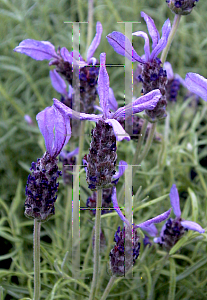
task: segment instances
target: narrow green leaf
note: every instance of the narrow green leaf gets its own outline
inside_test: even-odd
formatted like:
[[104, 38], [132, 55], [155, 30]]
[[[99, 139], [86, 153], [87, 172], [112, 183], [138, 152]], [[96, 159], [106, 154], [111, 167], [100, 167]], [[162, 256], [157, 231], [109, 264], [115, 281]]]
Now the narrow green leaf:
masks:
[[205, 257], [203, 258], [195, 263], [195, 264], [191, 266], [183, 272], [176, 277], [176, 282], [177, 282], [185, 278], [194, 272], [198, 269], [206, 264], [207, 264], [207, 257]]
[[198, 216], [198, 205], [197, 198], [195, 194], [191, 188], [188, 188], [188, 192], [190, 196], [192, 205], [192, 221], [197, 222]]
[[176, 252], [188, 241], [188, 237], [187, 236], [183, 236], [173, 247], [170, 251], [169, 254], [170, 255], [172, 255]]

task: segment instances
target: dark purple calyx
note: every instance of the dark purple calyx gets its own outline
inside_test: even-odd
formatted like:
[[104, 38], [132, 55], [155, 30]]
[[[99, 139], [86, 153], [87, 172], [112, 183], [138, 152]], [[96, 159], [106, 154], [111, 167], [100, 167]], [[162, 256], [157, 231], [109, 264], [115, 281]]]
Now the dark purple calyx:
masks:
[[131, 228], [127, 227], [127, 229], [125, 226], [121, 232], [120, 227], [119, 225], [118, 229], [115, 234], [114, 239], [115, 243], [116, 243], [113, 248], [110, 252], [110, 268], [112, 272], [113, 275], [118, 276], [125, 276], [126, 273], [131, 269], [139, 255], [140, 245], [139, 241], [139, 237], [136, 230], [133, 230], [133, 236], [132, 233]]
[[178, 101], [177, 100], [177, 95], [180, 88], [180, 81], [177, 79], [170, 79], [172, 80], [168, 80], [166, 87], [166, 93], [167, 101], [174, 102]]
[[166, 108], [167, 104], [166, 93], [167, 75], [165, 70], [163, 70], [161, 61], [157, 58], [151, 62], [147, 62], [144, 64], [142, 64], [142, 69], [141, 76], [143, 89], [143, 93], [144, 95], [152, 91], [152, 90], [159, 89], [162, 95], [162, 96], [156, 106], [153, 110], [147, 110], [145, 111], [146, 113], [152, 120], [162, 118], [166, 116]]
[[170, 250], [179, 240], [184, 234], [187, 230], [181, 224], [182, 219], [179, 217], [178, 217], [174, 219], [168, 219], [165, 224], [160, 236], [160, 243], [166, 250], [170, 251]]
[[[62, 162], [62, 171], [63, 181], [65, 185], [69, 185], [72, 186], [73, 178], [73, 169], [76, 164], [76, 158], [75, 156], [69, 157], [64, 157], [60, 155], [59, 158], [60, 162]], [[67, 153], [69, 153], [68, 151]]]
[[88, 187], [92, 190], [94, 190], [111, 187], [113, 186], [112, 177], [115, 173], [115, 169], [117, 156], [116, 151], [116, 138], [112, 126], [106, 123], [102, 120], [100, 120], [96, 123], [96, 127], [91, 131], [92, 139], [90, 146], [89, 153], [86, 158], [87, 163], [86, 180], [89, 185]]
[[32, 173], [28, 177], [25, 193], [26, 194], [25, 207], [25, 215], [30, 218], [36, 219], [39, 221], [43, 222], [53, 215], [54, 215], [55, 211], [54, 204], [57, 198], [56, 193], [58, 189], [59, 183], [57, 183], [57, 178], [62, 174], [58, 169], [57, 163], [57, 159], [50, 156], [47, 151], [43, 156], [43, 157], [39, 159], [31, 164], [31, 169]]
[[[101, 213], [102, 215], [108, 213], [113, 212], [114, 210], [112, 206], [112, 202], [111, 198], [112, 194], [112, 188], [102, 189], [102, 202]], [[96, 208], [97, 194], [96, 192], [92, 192], [94, 193], [89, 197], [88, 198], [86, 202], [86, 205], [92, 213], [94, 216], [96, 213]]]
[[171, 10], [173, 13], [181, 15], [185, 15], [190, 14], [192, 10], [195, 5], [195, 3], [199, 1], [200, 0], [167, 0], [166, 2], [168, 6]]

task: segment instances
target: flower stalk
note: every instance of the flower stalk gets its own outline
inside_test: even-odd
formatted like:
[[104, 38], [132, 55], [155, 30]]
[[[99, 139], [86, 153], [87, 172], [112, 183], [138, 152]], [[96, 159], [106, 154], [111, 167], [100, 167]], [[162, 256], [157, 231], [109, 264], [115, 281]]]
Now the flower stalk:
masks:
[[40, 222], [36, 219], [34, 219], [34, 232], [33, 236], [34, 242], [34, 300], [39, 300], [40, 298], [40, 289], [41, 285], [40, 274], [40, 232], [41, 222]]
[[117, 280], [116, 276], [112, 276], [109, 281], [105, 290], [101, 298], [101, 300], [105, 300], [107, 297], [112, 287], [115, 282], [116, 278]]
[[93, 278], [90, 295], [89, 300], [93, 300], [95, 297], [97, 283], [98, 279], [99, 265], [100, 244], [100, 237], [101, 219], [101, 213], [102, 195], [102, 191], [101, 189], [97, 191], [96, 213], [95, 226], [95, 234], [94, 253], [94, 261], [93, 274]]
[[162, 63], [164, 63], [165, 62], [171, 45], [176, 33], [179, 26], [180, 21], [181, 17], [181, 15], [175, 15], [173, 23], [172, 28], [169, 35], [167, 44], [165, 48], [164, 48], [162, 52], [161, 59]]

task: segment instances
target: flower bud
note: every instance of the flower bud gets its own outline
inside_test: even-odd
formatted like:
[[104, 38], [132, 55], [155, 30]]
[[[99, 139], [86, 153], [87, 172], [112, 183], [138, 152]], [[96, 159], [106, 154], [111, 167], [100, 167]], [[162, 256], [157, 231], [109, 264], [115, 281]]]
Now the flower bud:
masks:
[[197, 2], [200, 0], [178, 0], [180, 1], [174, 0], [166, 0], [166, 2], [168, 6], [171, 10], [174, 13], [180, 15], [186, 15], [190, 14], [192, 10], [195, 5], [195, 2]]

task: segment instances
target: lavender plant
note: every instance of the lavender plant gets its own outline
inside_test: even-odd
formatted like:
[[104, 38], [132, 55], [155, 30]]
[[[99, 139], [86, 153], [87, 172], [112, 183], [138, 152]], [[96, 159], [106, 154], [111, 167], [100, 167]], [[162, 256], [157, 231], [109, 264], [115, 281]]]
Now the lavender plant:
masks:
[[[68, 13], [65, 1], [55, 8], [73, 21], [83, 21], [87, 19], [86, 12], [87, 5], [90, 24], [80, 24], [80, 53], [55, 46], [67, 42], [65, 29], [58, 27], [58, 13], [53, 14], [53, 7], [46, 16], [47, 2], [44, 9], [38, 10], [40, 4], [32, 6], [24, 16], [24, 4], [21, 11], [14, 5], [15, 16], [8, 14], [12, 22], [20, 22], [14, 26], [15, 42], [8, 35], [3, 47], [1, 80], [0, 93], [3, 97], [0, 126], [11, 129], [1, 140], [0, 150], [19, 155], [10, 155], [12, 168], [10, 180], [17, 180], [16, 169], [29, 171], [28, 162], [41, 155], [37, 154], [40, 149], [45, 152], [43, 141], [33, 117], [38, 112], [36, 119], [45, 141], [46, 153], [32, 164], [26, 186], [25, 215], [34, 220], [34, 292], [31, 255], [31, 220], [24, 221], [21, 192], [23, 181], [19, 180], [15, 197], [10, 207], [5, 200], [5, 195], [10, 193], [2, 183], [0, 236], [14, 245], [14, 249], [0, 255], [2, 260], [13, 258], [8, 272], [3, 269], [0, 278], [0, 297], [6, 300], [9, 296], [15, 299], [108, 299], [166, 299], [166, 287], [169, 283], [168, 299], [190, 299], [196, 294], [199, 299], [205, 299], [205, 267], [207, 262], [205, 245], [206, 205], [206, 109], [205, 102], [200, 101], [196, 106], [189, 106], [193, 97], [200, 97], [207, 101], [207, 77], [205, 67], [205, 41], [204, 28], [193, 9], [197, 1], [166, 1], [159, 5], [159, 18], [153, 1], [133, 1], [139, 11], [132, 9], [132, 3], [121, 2], [107, 0], [103, 3], [78, 1], [78, 10], [73, 2]], [[126, 56], [133, 64], [141, 93], [134, 89], [131, 103], [124, 106], [123, 69], [114, 64], [121, 61], [119, 54]], [[131, 20], [137, 19], [140, 9], [149, 33], [145, 33], [144, 24], [136, 24], [133, 35], [136, 46], [132, 45], [123, 33], [123, 24], [115, 25], [114, 20], [121, 21], [128, 11]], [[14, 58], [16, 66], [5, 66], [9, 60], [5, 53], [6, 46], [11, 42], [11, 49], [22, 40], [15, 49]], [[49, 80], [47, 68], [36, 60], [49, 60], [51, 68]], [[76, 138], [77, 130], [72, 120], [80, 121], [79, 142]], [[171, 211], [167, 198], [169, 194], [175, 218], [169, 218]], [[144, 38], [144, 56], [140, 45], [138, 37]], [[94, 17], [96, 34], [91, 44]], [[83, 30], [84, 26], [88, 26], [87, 43]], [[169, 7], [175, 15], [172, 27], [170, 20], [172, 15]], [[34, 20], [45, 20], [39, 23], [40, 28], [36, 27]], [[95, 50], [100, 56], [100, 63], [94, 56]], [[11, 6], [7, 6], [1, 11], [2, 15]], [[73, 266], [79, 266], [78, 276]], [[161, 37], [158, 30], [163, 23]], [[53, 106], [47, 107], [53, 97]], [[133, 127], [131, 131], [127, 132], [130, 123]], [[56, 100], [54, 92], [61, 94]], [[207, 7], [201, 1], [198, 6]], [[2, 172], [1, 181], [6, 181]], [[153, 44], [150, 50], [150, 36]], [[176, 187], [173, 182], [178, 184], [179, 194]], [[34, 60], [18, 53], [26, 54]], [[11, 137], [13, 142], [11, 147], [9, 143]], [[23, 139], [17, 140], [22, 133]], [[54, 90], [49, 85], [50, 79]]]

